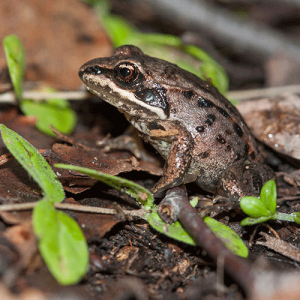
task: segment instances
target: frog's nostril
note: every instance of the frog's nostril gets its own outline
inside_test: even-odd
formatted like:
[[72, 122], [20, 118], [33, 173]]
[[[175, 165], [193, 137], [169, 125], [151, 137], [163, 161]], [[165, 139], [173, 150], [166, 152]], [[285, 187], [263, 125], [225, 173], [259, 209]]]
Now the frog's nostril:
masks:
[[84, 66], [80, 68], [78, 74], [81, 79], [83, 79], [83, 76], [87, 74], [95, 75], [99, 75], [103, 73], [104, 73], [104, 71], [100, 66], [96, 65], [93, 66], [85, 67]]
[[102, 70], [99, 66], [95, 65], [96, 66], [87, 67], [85, 70], [85, 72], [90, 74], [97, 75], [101, 74], [102, 72]]

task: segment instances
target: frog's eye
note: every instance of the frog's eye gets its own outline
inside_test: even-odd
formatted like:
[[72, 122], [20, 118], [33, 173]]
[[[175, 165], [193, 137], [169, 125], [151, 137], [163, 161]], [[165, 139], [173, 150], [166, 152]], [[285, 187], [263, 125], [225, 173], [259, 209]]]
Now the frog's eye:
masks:
[[137, 67], [133, 64], [128, 62], [124, 62], [119, 64], [115, 67], [114, 72], [115, 78], [121, 83], [126, 83], [128, 84], [133, 83], [137, 80], [139, 72]]

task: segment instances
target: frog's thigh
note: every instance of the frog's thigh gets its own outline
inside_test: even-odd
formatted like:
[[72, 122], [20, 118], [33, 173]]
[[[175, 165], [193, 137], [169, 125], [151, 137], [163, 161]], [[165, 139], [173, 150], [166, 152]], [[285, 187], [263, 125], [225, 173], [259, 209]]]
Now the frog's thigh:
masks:
[[179, 124], [173, 122], [165, 121], [161, 121], [159, 125], [161, 125], [160, 130], [152, 130], [150, 133], [151, 139], [159, 139], [164, 140], [170, 143], [171, 145], [168, 153], [163, 176], [159, 181], [153, 188], [152, 191], [155, 195], [159, 195], [164, 191], [170, 188], [180, 185], [183, 181], [189, 167], [191, 161], [194, 144], [190, 134], [186, 129]]

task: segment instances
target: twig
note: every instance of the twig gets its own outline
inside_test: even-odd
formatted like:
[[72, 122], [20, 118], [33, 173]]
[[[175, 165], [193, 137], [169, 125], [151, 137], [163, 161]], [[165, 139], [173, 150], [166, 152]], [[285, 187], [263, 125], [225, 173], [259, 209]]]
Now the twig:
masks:
[[266, 233], [262, 232], [260, 234], [265, 237], [266, 241], [257, 241], [256, 244], [265, 246], [297, 262], [300, 262], [300, 250], [295, 246], [282, 240], [270, 236]]
[[[74, 204], [66, 203], [54, 203], [54, 206], [59, 209], [64, 210], [69, 210], [81, 212], [95, 213], [102, 214], [116, 214], [118, 213], [116, 209], [112, 209], [97, 207], [86, 206]], [[9, 211], [13, 211], [28, 210], [32, 209], [36, 206], [38, 202], [29, 202], [29, 203], [7, 204], [0, 205], [0, 212]], [[144, 209], [139, 209], [137, 210], [122, 210], [122, 212], [126, 215], [128, 215], [142, 218], [144, 219], [145, 212]]]
[[213, 233], [196, 211], [189, 203], [185, 187], [181, 186], [168, 190], [164, 199], [159, 206], [159, 212], [164, 221], [170, 221], [170, 219], [176, 220], [178, 218], [186, 229], [193, 237], [197, 244], [201, 246], [216, 263], [221, 255], [224, 260], [224, 270], [228, 273], [238, 282], [248, 295], [252, 292], [254, 278], [252, 277], [250, 264], [247, 260], [235, 255], [229, 250], [225, 246]]
[[8, 162], [9, 161], [13, 160], [15, 159], [13, 155], [11, 153], [7, 153], [0, 156], [0, 166]]
[[[23, 96], [24, 99], [30, 99], [38, 101], [41, 101], [45, 99], [55, 99], [60, 98], [76, 100], [82, 100], [86, 98], [91, 94], [86, 91], [63, 91], [50, 93], [48, 92], [28, 91], [24, 91]], [[0, 95], [0, 103], [9, 103], [16, 104], [16, 97], [14, 93], [10, 91], [11, 92], [7, 92]]]
[[272, 232], [276, 239], [281, 240], [281, 239], [279, 235], [269, 224], [265, 223], [262, 224], [262, 225], [267, 228], [270, 232]]

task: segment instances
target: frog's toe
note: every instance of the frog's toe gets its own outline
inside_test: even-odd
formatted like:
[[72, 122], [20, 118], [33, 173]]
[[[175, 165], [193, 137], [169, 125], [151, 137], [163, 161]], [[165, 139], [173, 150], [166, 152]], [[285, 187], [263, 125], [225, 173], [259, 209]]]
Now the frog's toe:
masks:
[[167, 177], [164, 176], [157, 182], [151, 190], [151, 191], [156, 198], [162, 198], [167, 190], [174, 187], [180, 186], [182, 183], [182, 179], [178, 178], [174, 179], [176, 180], [169, 181]]

